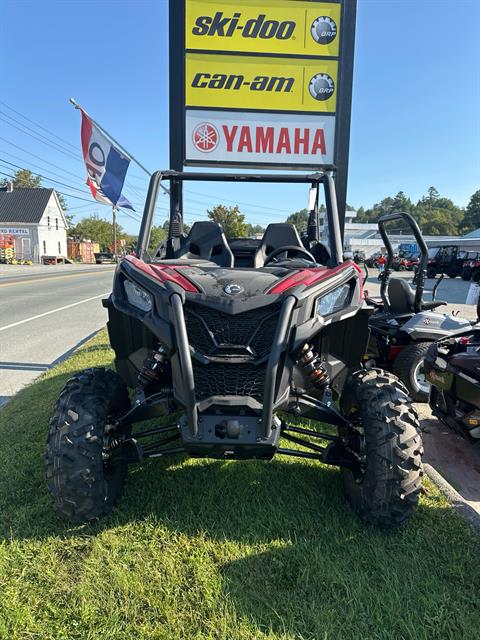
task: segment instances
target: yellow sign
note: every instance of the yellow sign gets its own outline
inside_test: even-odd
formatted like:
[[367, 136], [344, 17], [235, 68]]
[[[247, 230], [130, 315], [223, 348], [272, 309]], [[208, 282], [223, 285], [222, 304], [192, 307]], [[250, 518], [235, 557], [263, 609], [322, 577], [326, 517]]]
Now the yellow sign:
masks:
[[186, 4], [186, 48], [196, 50], [321, 56], [339, 56], [341, 4], [333, 2], [309, 2], [297, 0], [220, 0], [189, 0]]
[[234, 109], [257, 109], [273, 111], [291, 111], [333, 113], [336, 109], [338, 62], [333, 60], [313, 60], [286, 58], [254, 57], [215, 54], [188, 53], [186, 57], [186, 107], [208, 107]]

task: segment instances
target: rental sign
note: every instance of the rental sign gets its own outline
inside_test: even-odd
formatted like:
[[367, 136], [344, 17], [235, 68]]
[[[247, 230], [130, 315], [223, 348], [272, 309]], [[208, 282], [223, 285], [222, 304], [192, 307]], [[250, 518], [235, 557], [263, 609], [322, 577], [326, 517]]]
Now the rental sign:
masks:
[[172, 168], [180, 170], [184, 165], [314, 169], [337, 166], [339, 171], [348, 164], [348, 152], [354, 36], [355, 0], [320, 1], [307, 0], [170, 0], [170, 38], [171, 152]]

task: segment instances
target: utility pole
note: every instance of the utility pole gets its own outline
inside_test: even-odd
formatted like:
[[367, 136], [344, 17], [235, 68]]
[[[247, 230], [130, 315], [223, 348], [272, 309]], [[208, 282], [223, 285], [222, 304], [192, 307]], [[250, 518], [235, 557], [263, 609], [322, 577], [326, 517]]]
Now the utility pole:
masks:
[[115, 257], [115, 261], [118, 262], [117, 251], [117, 244], [116, 223], [116, 207], [112, 205], [112, 219], [113, 227], [112, 231], [113, 241], [113, 253]]

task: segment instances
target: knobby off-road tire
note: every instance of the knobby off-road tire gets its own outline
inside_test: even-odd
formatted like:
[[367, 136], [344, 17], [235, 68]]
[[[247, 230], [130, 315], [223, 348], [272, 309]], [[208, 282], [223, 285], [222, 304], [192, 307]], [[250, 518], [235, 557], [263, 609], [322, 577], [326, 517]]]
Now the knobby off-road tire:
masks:
[[100, 518], [110, 512], [122, 491], [127, 473], [127, 465], [121, 462], [114, 464], [104, 462], [104, 447], [108, 438], [125, 434], [129, 435], [130, 427], [124, 427], [121, 433], [110, 428], [114, 419], [126, 413], [130, 405], [127, 389], [118, 375], [110, 370], [95, 368], [83, 371], [69, 380], [62, 391], [49, 427], [46, 456], [48, 490], [52, 498], [55, 511], [64, 519], [75, 522], [84, 522]]
[[432, 342], [412, 342], [403, 349], [396, 358], [394, 362], [393, 369], [394, 374], [405, 384], [412, 399], [416, 402], [427, 403], [429, 398], [429, 392], [420, 388], [416, 375], [421, 375], [421, 370], [425, 356]]
[[364, 463], [363, 473], [357, 474], [346, 468], [341, 470], [345, 492], [353, 509], [364, 521], [385, 528], [393, 528], [402, 525], [412, 514], [418, 502], [423, 475], [422, 460], [423, 449], [417, 413], [412, 406], [405, 387], [391, 374], [381, 370], [357, 371], [348, 381], [341, 399], [341, 408], [344, 413], [360, 419], [357, 427], [360, 437], [360, 454]]

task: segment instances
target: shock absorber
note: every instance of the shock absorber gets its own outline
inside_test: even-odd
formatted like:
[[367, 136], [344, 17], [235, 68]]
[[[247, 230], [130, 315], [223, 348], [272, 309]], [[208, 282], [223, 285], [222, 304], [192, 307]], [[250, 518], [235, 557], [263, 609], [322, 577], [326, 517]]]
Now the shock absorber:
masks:
[[312, 346], [307, 343], [303, 346], [299, 359], [297, 360], [297, 364], [301, 367], [308, 376], [317, 389], [323, 389], [329, 386], [330, 380], [328, 373], [322, 365], [321, 360], [319, 355]]
[[138, 375], [137, 382], [137, 390], [142, 391], [150, 384], [155, 381], [162, 370], [163, 366], [167, 359], [167, 355], [165, 350], [160, 344], [157, 349], [153, 350], [149, 357], [145, 361], [141, 370]]

